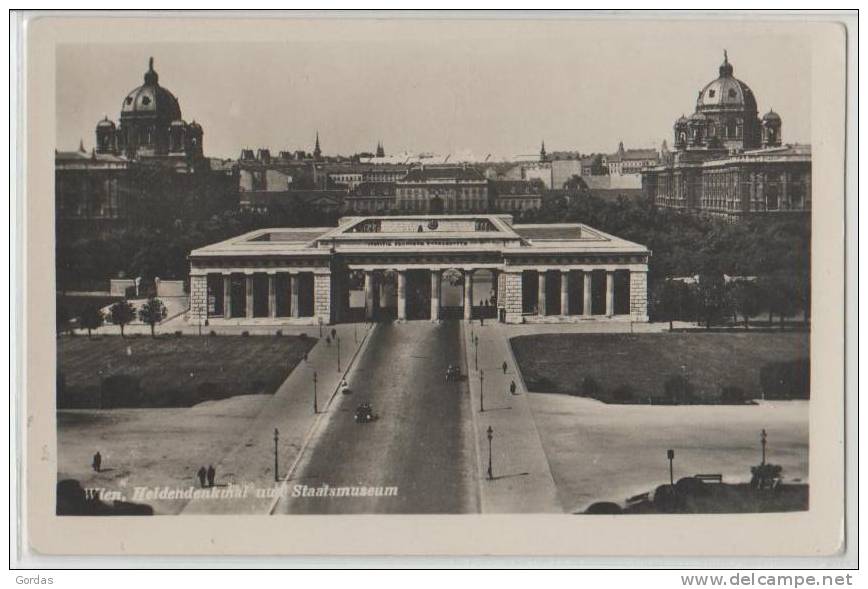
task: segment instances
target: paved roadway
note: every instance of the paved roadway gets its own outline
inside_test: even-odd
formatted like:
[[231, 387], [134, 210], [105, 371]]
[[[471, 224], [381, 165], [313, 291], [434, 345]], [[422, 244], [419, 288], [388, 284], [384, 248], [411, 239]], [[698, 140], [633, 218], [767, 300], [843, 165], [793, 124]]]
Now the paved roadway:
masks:
[[[278, 504], [276, 513], [472, 513], [480, 511], [467, 381], [445, 384], [445, 371], [449, 364], [459, 365], [465, 373], [459, 322], [449, 321], [438, 325], [425, 321], [414, 321], [403, 324], [382, 324], [375, 329], [349, 377], [353, 394], [340, 396], [330, 408], [331, 414], [311, 443], [287, 486], [289, 496]], [[291, 497], [296, 485], [306, 485], [310, 488], [353, 486], [397, 486], [397, 497]], [[356, 424], [352, 418], [356, 406], [363, 401], [369, 402], [378, 416], [376, 421], [366, 424]]]

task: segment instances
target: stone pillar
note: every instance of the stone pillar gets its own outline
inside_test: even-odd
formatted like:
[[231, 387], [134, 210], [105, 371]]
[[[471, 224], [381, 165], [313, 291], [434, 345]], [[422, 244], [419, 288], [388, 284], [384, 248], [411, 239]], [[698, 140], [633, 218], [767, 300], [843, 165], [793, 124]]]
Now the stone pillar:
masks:
[[268, 276], [268, 316], [274, 319], [277, 315], [276, 292], [276, 275], [271, 272]]
[[300, 317], [299, 298], [299, 277], [297, 273], [290, 273], [290, 298], [291, 316], [295, 318]]
[[609, 269], [606, 273], [606, 316], [611, 317], [614, 315], [614, 272]]
[[464, 319], [469, 321], [472, 317], [473, 287], [473, 270], [464, 270]]
[[207, 289], [207, 275], [190, 275], [190, 315], [192, 320], [205, 322], [207, 316], [207, 306], [208, 302]]
[[375, 300], [374, 295], [374, 275], [372, 271], [364, 271], [364, 285], [365, 307], [365, 321], [372, 321], [374, 318], [374, 311], [375, 313], [374, 304]]
[[566, 316], [570, 315], [569, 302], [569, 279], [570, 275], [568, 270], [561, 270], [561, 280], [560, 313], [562, 316]]
[[546, 283], [547, 271], [538, 271], [538, 316], [546, 316]]
[[592, 272], [586, 269], [583, 273], [583, 310], [582, 312], [583, 316], [590, 317], [592, 313]]
[[406, 320], [406, 271], [402, 270], [398, 271], [397, 290], [397, 319], [400, 321]]
[[254, 301], [253, 274], [247, 274], [245, 277], [245, 292], [246, 298], [245, 302], [246, 306], [245, 313], [246, 318], [253, 318], [254, 314]]
[[332, 278], [330, 273], [316, 273], [314, 276], [314, 315], [317, 319], [321, 319], [323, 323], [330, 324], [333, 322], [332, 311], [332, 291], [331, 284]]
[[223, 315], [224, 319], [229, 319], [232, 315], [232, 285], [231, 274], [227, 273], [223, 273]]
[[430, 272], [431, 278], [431, 289], [430, 298], [431, 302], [430, 317], [432, 321], [436, 321], [440, 319], [440, 299], [441, 277], [441, 271], [437, 270], [433, 270]]
[[521, 272], [503, 272], [502, 287], [498, 291], [498, 305], [504, 309], [505, 313], [505, 321], [508, 323], [520, 323], [522, 320], [522, 311], [523, 305], [522, 294], [522, 279], [523, 277]]
[[647, 270], [637, 271], [630, 270], [630, 313], [632, 321], [648, 322], [647, 303]]

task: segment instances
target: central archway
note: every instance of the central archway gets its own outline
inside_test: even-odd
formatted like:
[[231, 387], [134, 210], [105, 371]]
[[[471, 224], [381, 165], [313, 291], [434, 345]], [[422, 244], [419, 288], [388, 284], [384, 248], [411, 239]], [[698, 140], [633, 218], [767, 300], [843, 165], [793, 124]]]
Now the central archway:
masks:
[[459, 269], [451, 268], [443, 271], [441, 275], [440, 288], [440, 315], [441, 319], [463, 319], [464, 295], [464, 273]]

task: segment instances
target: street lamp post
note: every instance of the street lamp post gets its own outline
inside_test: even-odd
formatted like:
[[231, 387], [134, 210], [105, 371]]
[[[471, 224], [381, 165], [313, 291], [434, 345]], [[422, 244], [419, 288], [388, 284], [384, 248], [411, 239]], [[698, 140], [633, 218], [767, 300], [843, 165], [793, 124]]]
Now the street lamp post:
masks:
[[337, 349], [337, 372], [341, 372], [341, 350], [340, 345], [341, 341], [339, 337], [336, 337]]
[[478, 336], [476, 336], [474, 341], [475, 345], [475, 366], [477, 370], [479, 369], [478, 360], [479, 341]]
[[670, 485], [674, 487], [674, 477], [673, 462], [675, 454], [673, 449], [667, 449], [667, 457], [669, 461], [670, 481]]
[[487, 471], [488, 479], [493, 481], [492, 464], [492, 448], [493, 430], [490, 425], [487, 430], [487, 437], [489, 445], [488, 469]]
[[317, 373], [315, 370], [313, 373], [313, 402], [314, 414], [318, 413], [317, 400]]
[[319, 331], [319, 337], [322, 338], [323, 332], [323, 321], [322, 317], [319, 317], [318, 319]]
[[484, 412], [484, 391], [483, 387], [484, 381], [484, 371], [480, 370], [479, 372], [480, 388], [480, 412]]
[[279, 482], [278, 467], [278, 447], [279, 433], [278, 428], [274, 428], [274, 476], [275, 482]]
[[765, 466], [766, 460], [767, 433], [764, 428], [761, 433], [762, 458], [761, 464]]

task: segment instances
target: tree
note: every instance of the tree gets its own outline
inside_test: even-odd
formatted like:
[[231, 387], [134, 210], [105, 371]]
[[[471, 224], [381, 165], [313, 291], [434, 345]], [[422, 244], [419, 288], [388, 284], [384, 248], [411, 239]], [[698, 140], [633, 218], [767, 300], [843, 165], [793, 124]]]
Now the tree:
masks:
[[87, 329], [89, 339], [93, 329], [97, 329], [103, 325], [104, 321], [104, 317], [101, 311], [96, 306], [88, 305], [83, 309], [81, 314], [78, 319], [80, 327]]
[[669, 322], [669, 330], [673, 331], [673, 320], [681, 318], [687, 297], [685, 292], [686, 288], [682, 281], [666, 280], [657, 285], [652, 294], [656, 312], [660, 314], [661, 318]]
[[152, 337], [155, 337], [155, 325], [166, 318], [167, 312], [166, 308], [160, 299], [156, 298], [151, 298], [139, 309], [139, 319], [150, 326]]
[[133, 306], [125, 300], [114, 303], [110, 308], [109, 313], [112, 322], [120, 327], [122, 337], [124, 337], [124, 327], [132, 321], [135, 317], [135, 312]]
[[727, 302], [724, 281], [722, 275], [707, 274], [700, 277], [695, 289], [699, 315], [704, 322], [706, 329], [710, 329], [712, 323], [720, 319], [720, 317], [726, 313]]
[[730, 284], [729, 288], [731, 295], [731, 299], [734, 310], [742, 316], [745, 329], [749, 329], [749, 318], [762, 312], [763, 306], [763, 297], [759, 287], [756, 283], [746, 280], [738, 280]]

